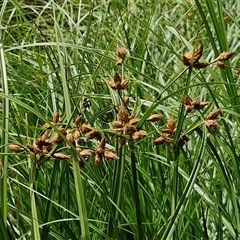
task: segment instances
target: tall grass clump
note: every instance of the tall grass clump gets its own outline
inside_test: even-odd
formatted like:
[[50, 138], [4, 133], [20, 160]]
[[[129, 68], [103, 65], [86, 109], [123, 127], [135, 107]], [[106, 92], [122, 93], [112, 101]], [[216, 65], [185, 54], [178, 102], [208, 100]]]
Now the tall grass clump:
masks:
[[239, 65], [239, 14], [240, 4], [236, 1], [191, 0], [187, 1], [63, 1], [11, 1], [0, 2], [0, 32], [1, 106], [0, 211], [0, 239], [7, 239], [140, 239], [240, 239], [239, 192], [240, 169], [239, 164]]

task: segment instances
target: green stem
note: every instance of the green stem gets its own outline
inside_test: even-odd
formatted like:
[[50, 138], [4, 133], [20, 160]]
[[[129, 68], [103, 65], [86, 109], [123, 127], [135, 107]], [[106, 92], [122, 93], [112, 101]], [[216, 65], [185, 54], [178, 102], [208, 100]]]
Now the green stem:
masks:
[[142, 222], [142, 218], [141, 214], [139, 197], [138, 186], [137, 175], [136, 162], [136, 158], [134, 150], [134, 144], [132, 140], [131, 141], [130, 139], [129, 144], [131, 155], [131, 160], [132, 174], [133, 182], [134, 196], [136, 215], [137, 220], [138, 238], [136, 239], [141, 240], [145, 239], [144, 238]]
[[[7, 223], [7, 179], [8, 151], [8, 147], [9, 125], [9, 99], [7, 98], [3, 98], [2, 101], [3, 112], [3, 116], [2, 135], [1, 149], [2, 155], [2, 178], [0, 178], [0, 209], [3, 221], [6, 227]], [[4, 95], [8, 96], [8, 85], [6, 67], [4, 53], [2, 44], [0, 44], [0, 66], [1, 70], [2, 86], [2, 90]]]

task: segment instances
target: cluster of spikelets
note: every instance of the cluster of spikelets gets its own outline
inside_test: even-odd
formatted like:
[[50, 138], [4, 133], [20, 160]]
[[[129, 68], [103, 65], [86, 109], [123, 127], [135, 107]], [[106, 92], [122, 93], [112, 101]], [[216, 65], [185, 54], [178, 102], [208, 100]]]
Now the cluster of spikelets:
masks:
[[[40, 166], [44, 159], [51, 158], [61, 160], [69, 160], [72, 158], [68, 154], [60, 152], [55, 152], [56, 147], [63, 143], [68, 149], [74, 147], [78, 155], [78, 159], [80, 167], [84, 167], [84, 163], [83, 159], [88, 159], [90, 156], [95, 155], [94, 159], [96, 164], [100, 164], [103, 158], [110, 160], [118, 160], [118, 157], [115, 151], [112, 149], [105, 148], [106, 141], [100, 132], [94, 129], [91, 125], [87, 124], [82, 124], [82, 117], [80, 116], [76, 118], [73, 129], [68, 130], [63, 127], [56, 127], [57, 125], [61, 125], [59, 118], [59, 113], [55, 112], [53, 116], [53, 121], [51, 125], [47, 123], [42, 126], [43, 134], [36, 138], [33, 144], [27, 144], [25, 148], [15, 144], [10, 144], [9, 147], [12, 151], [17, 152], [21, 152], [27, 150], [36, 160], [37, 165]], [[81, 150], [80, 146], [81, 140], [89, 140], [91, 139], [95, 139], [99, 141], [99, 145], [94, 149], [86, 148]]]
[[[10, 149], [16, 152], [28, 151], [30, 155], [34, 155], [37, 163], [40, 167], [44, 159], [49, 158], [64, 160], [69, 160], [72, 158], [68, 154], [60, 152], [56, 152], [57, 147], [64, 143], [66, 148], [74, 148], [77, 154], [80, 167], [84, 167], [84, 159], [88, 159], [92, 156], [94, 156], [94, 161], [97, 165], [102, 163], [103, 159], [110, 160], [118, 160], [117, 152], [113, 149], [106, 148], [106, 139], [101, 132], [90, 125], [83, 122], [82, 116], [77, 117], [75, 120], [73, 129], [68, 130], [60, 122], [59, 112], [55, 112], [53, 116], [53, 120], [51, 124], [44, 124], [43, 129], [43, 134], [36, 138], [33, 144], [27, 144], [25, 148], [15, 144], [9, 144]], [[129, 98], [127, 94], [123, 99], [123, 106], [118, 106], [118, 119], [110, 123], [112, 127], [106, 134], [118, 138], [120, 148], [129, 141], [134, 143], [147, 137], [148, 133], [144, 130], [138, 129], [138, 124], [141, 118], [137, 118], [134, 114], [130, 115], [130, 111], [128, 107], [129, 103]], [[203, 46], [201, 46], [192, 53], [194, 54], [188, 52], [183, 55], [182, 61], [185, 66], [192, 66], [195, 68], [204, 68], [213, 63], [217, 63], [217, 66], [222, 69], [226, 69], [224, 62], [232, 57], [234, 53], [232, 52], [224, 52], [217, 57], [213, 62], [209, 63], [199, 62], [203, 51]], [[166, 143], [172, 143], [174, 140], [177, 127], [175, 119], [171, 117], [169, 117], [166, 124], [166, 128], [162, 129], [159, 137], [153, 140], [153, 145], [160, 145]], [[198, 100], [192, 100], [187, 94], [183, 98], [182, 102], [185, 106], [185, 111], [187, 115], [194, 110], [201, 110], [210, 103]], [[117, 72], [115, 72], [112, 80], [108, 81], [108, 86], [114, 90], [125, 90], [128, 86], [130, 79], [128, 78], [123, 80]], [[213, 133], [218, 131], [218, 117], [220, 113], [220, 109], [216, 109], [207, 116], [204, 123], [209, 130]], [[116, 49], [116, 54], [119, 59], [115, 62], [117, 66], [123, 66], [127, 52], [123, 46]], [[79, 148], [82, 140], [87, 141], [93, 139], [97, 140], [98, 144], [96, 148]], [[160, 120], [162, 116], [159, 114], [153, 114], [146, 120], [153, 123]], [[190, 140], [190, 136], [184, 133], [180, 133], [180, 137], [176, 141], [186, 142]]]
[[230, 59], [235, 53], [236, 52], [224, 52], [219, 55], [215, 60], [209, 63], [203, 62], [199, 62], [200, 59], [203, 53], [203, 45], [200, 46], [200, 47], [196, 49], [193, 53], [187, 52], [183, 55], [182, 60], [183, 64], [186, 66], [193, 66], [193, 67], [198, 69], [205, 68], [211, 64], [216, 63], [217, 63], [217, 67], [222, 68], [220, 69], [225, 69], [227, 68], [224, 62]]

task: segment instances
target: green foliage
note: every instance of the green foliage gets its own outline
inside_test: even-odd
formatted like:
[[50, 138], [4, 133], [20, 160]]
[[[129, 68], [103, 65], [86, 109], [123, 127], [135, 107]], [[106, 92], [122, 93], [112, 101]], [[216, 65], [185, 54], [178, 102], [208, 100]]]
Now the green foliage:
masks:
[[[239, 75], [239, 2], [235, 1], [190, 0], [186, 1], [106, 1], [63, 1], [26, 1], [4, 0], [0, 5], [1, 112], [0, 213], [0, 239], [7, 239], [176, 239], [238, 239], [240, 234], [239, 187], [240, 172], [239, 163]], [[116, 65], [120, 55], [116, 56], [116, 49], [121, 46], [128, 52], [122, 64]], [[218, 61], [217, 57], [224, 52], [236, 52], [231, 58]], [[154, 114], [161, 114], [161, 120], [154, 122], [147, 120]], [[82, 150], [91, 151], [89, 158], [83, 155]], [[79, 124], [74, 121], [78, 116], [83, 116]], [[121, 88], [116, 81], [116, 71], [121, 83]], [[43, 148], [44, 143], [51, 145], [51, 149]], [[199, 63], [210, 64], [199, 69]], [[53, 117], [59, 111], [60, 121]], [[91, 130], [84, 132], [83, 126], [88, 126]], [[201, 109], [195, 99], [204, 105]], [[192, 99], [187, 104], [186, 95]], [[43, 140], [46, 131], [50, 135]], [[114, 128], [114, 122], [120, 126]], [[125, 99], [129, 96], [129, 104]], [[42, 145], [37, 145], [41, 139]]]

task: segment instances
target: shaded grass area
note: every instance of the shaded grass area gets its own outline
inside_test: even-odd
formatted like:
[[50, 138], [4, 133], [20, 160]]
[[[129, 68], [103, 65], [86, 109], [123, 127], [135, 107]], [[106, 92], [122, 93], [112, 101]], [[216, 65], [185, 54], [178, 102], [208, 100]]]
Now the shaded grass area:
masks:
[[[233, 1], [161, 1], [83, 1], [4, 1], [0, 5], [1, 42], [4, 50], [1, 54], [1, 162], [0, 230], [2, 239], [202, 239], [238, 239], [240, 228], [239, 223], [239, 104], [239, 13], [240, 3]], [[193, 53], [203, 44], [202, 62], [211, 62], [224, 51], [236, 52], [229, 61], [224, 61], [226, 69], [219, 68], [214, 64], [202, 69], [182, 66], [182, 56], [187, 52]], [[49, 140], [58, 135], [61, 141], [51, 141], [51, 151], [45, 154], [29, 149], [45, 132], [49, 132]], [[209, 104], [201, 110], [186, 113], [182, 100], [185, 94]], [[214, 109], [221, 109], [216, 128], [206, 128], [205, 120]], [[123, 90], [112, 89], [110, 83], [117, 71], [122, 81], [131, 79]], [[128, 53], [123, 65], [117, 66], [116, 48], [122, 45]], [[174, 126], [162, 145], [153, 145], [154, 141], [172, 126], [169, 119], [174, 119]], [[91, 130], [100, 133], [101, 137], [88, 138], [81, 125], [91, 124]], [[16, 144], [24, 150], [17, 154], [8, 149], [9, 142]], [[155, 123], [147, 120], [153, 114], [161, 114], [161, 119]], [[134, 139], [134, 133], [146, 130], [147, 137]], [[116, 135], [112, 122], [121, 120], [122, 124]], [[87, 149], [95, 152], [85, 159], [79, 152]], [[139, 118], [138, 123], [131, 125], [132, 132], [128, 132], [130, 119]], [[123, 107], [128, 120], [124, 120], [119, 112]], [[53, 116], [58, 110], [61, 120], [54, 120]], [[104, 147], [98, 153], [102, 139], [106, 140]], [[182, 141], [182, 134], [189, 136], [188, 141]], [[78, 116], [83, 116], [79, 125], [75, 121]], [[75, 138], [73, 142], [62, 128]], [[106, 153], [108, 149], [112, 151], [111, 159]], [[81, 135], [79, 139], [76, 135], [79, 127]], [[47, 123], [48, 129], [41, 128]], [[59, 153], [65, 155], [60, 158]]]

